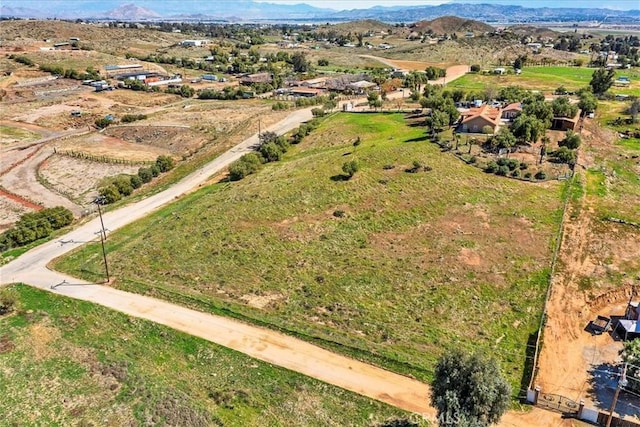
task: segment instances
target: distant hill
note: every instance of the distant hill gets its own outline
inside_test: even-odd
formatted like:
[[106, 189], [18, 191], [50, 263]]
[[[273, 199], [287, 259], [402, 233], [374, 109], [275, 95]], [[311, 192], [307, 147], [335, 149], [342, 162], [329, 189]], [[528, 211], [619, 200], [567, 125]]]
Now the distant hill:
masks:
[[521, 37], [526, 36], [533, 37], [534, 39], [541, 38], [548, 38], [555, 39], [559, 33], [550, 29], [542, 27], [536, 27], [528, 25], [515, 25], [508, 27], [509, 31]]
[[493, 32], [495, 28], [482, 22], [469, 19], [460, 18], [456, 16], [445, 16], [429, 21], [419, 21], [409, 27], [416, 31], [426, 32], [430, 30], [437, 34], [444, 34], [473, 32], [476, 33]]
[[138, 6], [134, 4], [127, 4], [115, 8], [105, 13], [103, 17], [111, 19], [132, 21], [154, 19], [160, 18], [161, 15], [149, 9]]
[[376, 20], [357, 20], [359, 21], [348, 22], [332, 25], [331, 24], [331, 29], [336, 31], [340, 33], [366, 33], [370, 31], [377, 32], [383, 31], [387, 31], [393, 28], [393, 26]]

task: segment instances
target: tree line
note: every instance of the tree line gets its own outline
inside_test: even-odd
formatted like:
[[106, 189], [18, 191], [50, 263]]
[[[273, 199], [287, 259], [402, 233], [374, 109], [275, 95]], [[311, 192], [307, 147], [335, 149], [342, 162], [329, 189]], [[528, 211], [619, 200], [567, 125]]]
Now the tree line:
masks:
[[4, 251], [31, 243], [37, 240], [48, 237], [53, 231], [69, 225], [73, 220], [73, 215], [70, 210], [61, 206], [51, 208], [46, 208], [39, 211], [23, 214], [15, 225], [11, 228], [0, 234], [0, 251]]

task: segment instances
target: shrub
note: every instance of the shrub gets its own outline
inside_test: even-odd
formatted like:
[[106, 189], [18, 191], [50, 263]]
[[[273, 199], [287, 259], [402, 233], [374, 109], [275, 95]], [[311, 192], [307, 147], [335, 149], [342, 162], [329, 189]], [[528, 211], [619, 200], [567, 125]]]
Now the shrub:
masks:
[[529, 166], [529, 164], [525, 162], [521, 162], [519, 166], [520, 169], [522, 170], [526, 170]]
[[469, 160], [469, 163], [474, 164], [477, 162], [477, 158], [476, 156], [472, 156]]
[[497, 163], [494, 161], [492, 161], [488, 163], [485, 168], [485, 172], [490, 173], [495, 173], [497, 172], [499, 167]]
[[13, 288], [0, 288], [0, 315], [3, 315], [9, 313], [14, 310], [18, 301], [18, 294]]
[[280, 160], [284, 152], [282, 148], [274, 141], [273, 142], [269, 142], [261, 146], [259, 151], [263, 158], [268, 162], [274, 162]]
[[518, 168], [520, 164], [520, 163], [518, 160], [514, 159], [508, 159], [506, 166], [508, 166], [509, 170], [512, 171]]
[[110, 125], [112, 121], [109, 119], [105, 117], [105, 118], [96, 119], [95, 122], [96, 127], [100, 129], [103, 129]]
[[352, 161], [346, 162], [342, 165], [342, 171], [346, 174], [348, 178], [352, 178], [355, 174], [360, 168], [360, 167], [357, 161], [353, 160]]
[[153, 178], [154, 176], [150, 168], [146, 168], [142, 167], [138, 169], [138, 175], [142, 182], [142, 183], [146, 183], [150, 182]]
[[229, 176], [231, 180], [235, 181], [240, 180], [246, 176], [257, 172], [262, 164], [262, 158], [256, 153], [249, 153], [244, 155], [238, 160], [231, 165], [229, 169]]
[[576, 161], [576, 154], [575, 150], [570, 149], [565, 146], [561, 146], [560, 148], [553, 153], [553, 157], [559, 162], [564, 163], [571, 165], [574, 165]]
[[520, 177], [521, 173], [519, 169], [515, 169], [511, 174], [511, 176], [516, 178]]
[[480, 72], [481, 70], [481, 69], [480, 65], [476, 64], [474, 64], [470, 66], [470, 71], [473, 72]]
[[130, 195], [133, 191], [133, 187], [131, 184], [130, 176], [126, 175], [120, 175], [113, 180], [113, 184], [117, 189], [120, 194], [125, 197]]
[[540, 170], [535, 174], [535, 178], [538, 180], [545, 180], [547, 177], [546, 173], [544, 171]]
[[319, 67], [320, 66], [328, 66], [329, 64], [329, 60], [324, 58], [320, 58], [322, 59], [318, 59], [317, 63]]
[[153, 164], [150, 168], [150, 170], [152, 174], [153, 177], [155, 177], [159, 176], [160, 172], [161, 172], [157, 164]]
[[174, 162], [173, 158], [164, 155], [160, 155], [156, 160], [156, 164], [160, 172], [166, 172], [170, 170], [174, 167]]
[[509, 171], [509, 167], [505, 165], [501, 166], [499, 166], [497, 172], [496, 170], [496, 174], [501, 176], [505, 176], [507, 175]]
[[131, 175], [129, 176], [130, 182], [130, 184], [133, 189], [136, 189], [141, 187], [143, 183], [142, 179], [137, 175]]
[[121, 118], [121, 122], [125, 123], [129, 123], [132, 122], [146, 119], [148, 117], [144, 114], [136, 114], [138, 115], [130, 114], [126, 114]]
[[532, 173], [531, 172], [527, 172], [524, 174], [524, 178], [527, 179], [531, 179], [532, 175]]
[[110, 185], [103, 187], [99, 189], [99, 195], [103, 199], [105, 204], [110, 204], [115, 202], [121, 199], [121, 195], [118, 189], [115, 185], [111, 184]]

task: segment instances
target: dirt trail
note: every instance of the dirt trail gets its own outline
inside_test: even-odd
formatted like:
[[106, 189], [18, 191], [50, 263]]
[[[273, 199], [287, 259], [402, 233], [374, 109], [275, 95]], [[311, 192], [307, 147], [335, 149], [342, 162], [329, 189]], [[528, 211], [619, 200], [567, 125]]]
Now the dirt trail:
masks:
[[[616, 311], [624, 310], [617, 306], [620, 301], [626, 302], [627, 294], [618, 290], [619, 298], [595, 298], [580, 288], [580, 280], [596, 271], [601, 263], [600, 254], [594, 252], [593, 243], [594, 239], [599, 240], [600, 244], [606, 243], [607, 237], [602, 235], [594, 234], [599, 222], [591, 197], [585, 193], [580, 200], [572, 203], [563, 219], [564, 227], [561, 246], [558, 255], [558, 269], [552, 280], [550, 297], [547, 306], [547, 318], [543, 334], [544, 340], [539, 359], [539, 370], [535, 383], [541, 386], [543, 391], [560, 394], [576, 400], [583, 399], [589, 404], [592, 399], [589, 368], [602, 363], [612, 363], [618, 358], [617, 351], [622, 345], [613, 342], [608, 335], [594, 336], [585, 331], [586, 326], [599, 314], [610, 316]], [[594, 166], [594, 158], [600, 150], [611, 146], [615, 138], [613, 134], [600, 129], [594, 124], [589, 124], [590, 130], [586, 127], [583, 133], [584, 141], [576, 168], [585, 170]], [[639, 248], [626, 248], [632, 253]], [[598, 303], [599, 300], [606, 300], [606, 304]]]
[[[424, 71], [426, 67], [426, 63], [417, 61], [404, 61], [396, 60], [370, 55], [359, 55], [362, 57], [376, 60], [390, 67], [400, 69], [405, 69], [411, 71]], [[430, 80], [429, 83], [432, 84], [444, 85], [453, 81], [465, 75], [470, 69], [468, 65], [455, 65], [446, 68], [446, 77], [435, 80]]]

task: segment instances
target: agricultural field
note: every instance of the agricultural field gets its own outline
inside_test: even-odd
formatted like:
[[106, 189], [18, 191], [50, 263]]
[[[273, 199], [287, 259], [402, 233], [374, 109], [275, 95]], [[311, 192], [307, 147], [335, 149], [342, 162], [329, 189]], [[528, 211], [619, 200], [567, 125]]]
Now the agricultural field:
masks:
[[[468, 91], [482, 91], [488, 86], [500, 87], [512, 85], [517, 85], [526, 89], [542, 91], [549, 94], [562, 85], [571, 92], [588, 86], [595, 68], [548, 66], [550, 67], [525, 67], [520, 75], [511, 74], [507, 75], [494, 75], [468, 74], [448, 84], [448, 88], [459, 88]], [[632, 85], [627, 88], [612, 87], [610, 92], [623, 94], [634, 95], [640, 88], [640, 80], [636, 79], [637, 71], [621, 70], [615, 75], [626, 75], [631, 77]]]
[[[436, 359], [445, 350], [455, 347], [484, 349], [499, 357], [516, 394], [528, 373], [525, 368], [527, 344], [537, 327], [548, 282], [551, 253], [559, 225], [564, 187], [560, 182], [528, 183], [486, 174], [427, 142], [422, 127], [407, 121], [402, 114], [337, 114], [328, 119], [299, 145], [292, 148], [281, 162], [267, 165], [259, 173], [234, 183], [223, 182], [206, 187], [109, 236], [107, 248], [114, 286], [276, 328], [317, 343], [428, 381]], [[97, 246], [89, 245], [56, 262], [56, 269], [91, 280], [101, 277], [102, 265]], [[362, 169], [349, 181], [340, 173], [343, 162], [357, 159]]]
[[13, 294], [17, 300], [18, 311], [0, 317], [0, 410], [5, 425], [125, 425], [256, 426], [265, 425], [282, 426], [295, 425], [324, 426], [331, 425], [378, 426], [387, 420], [402, 419], [406, 414], [389, 406], [251, 358], [236, 352], [147, 321], [140, 320], [96, 305], [66, 298], [22, 285], [13, 285], [0, 292]]

